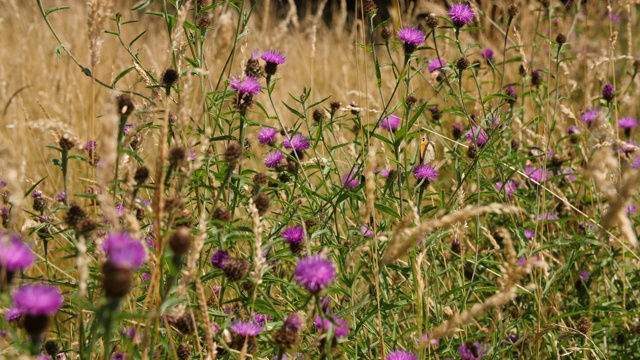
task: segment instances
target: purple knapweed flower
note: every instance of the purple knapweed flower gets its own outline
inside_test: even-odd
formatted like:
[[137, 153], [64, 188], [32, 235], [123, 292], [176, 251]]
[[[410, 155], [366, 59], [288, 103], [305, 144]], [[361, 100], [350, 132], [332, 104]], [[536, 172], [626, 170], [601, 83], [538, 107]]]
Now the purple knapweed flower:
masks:
[[246, 337], [246, 336], [250, 337], [254, 337], [261, 333], [264, 327], [252, 321], [239, 321], [230, 325], [230, 330], [234, 333], [241, 336]]
[[255, 313], [253, 317], [254, 322], [259, 325], [262, 326], [267, 322], [271, 320], [271, 315], [267, 314], [263, 314]]
[[276, 150], [274, 150], [268, 154], [264, 160], [264, 164], [269, 168], [276, 168], [285, 157], [280, 151]]
[[151, 277], [151, 274], [149, 273], [143, 273], [141, 276], [141, 280], [144, 282], [148, 282]]
[[625, 208], [625, 214], [627, 215], [636, 213], [637, 209], [636, 205], [634, 204], [630, 204], [626, 207]]
[[587, 110], [581, 114], [580, 119], [580, 120], [584, 122], [589, 126], [595, 121], [600, 111], [597, 109], [589, 109]]
[[485, 130], [480, 127], [476, 126], [473, 126], [471, 130], [467, 135], [467, 139], [470, 141], [474, 142], [475, 140], [476, 145], [480, 147], [484, 146], [486, 144], [489, 137]]
[[558, 171], [558, 175], [562, 175], [564, 179], [568, 180], [569, 181], [576, 181], [577, 179], [577, 178], [573, 173], [573, 171], [569, 168], [565, 168], [563, 169]]
[[237, 92], [242, 95], [243, 94], [255, 95], [259, 93], [262, 88], [259, 82], [255, 78], [251, 77], [247, 77], [244, 81], [237, 78], [232, 78], [230, 83], [230, 87]]
[[299, 152], [309, 148], [310, 144], [306, 137], [301, 134], [294, 134], [291, 138], [285, 137], [284, 142], [283, 140], [283, 145], [285, 149], [294, 150]]
[[547, 212], [540, 214], [538, 218], [538, 221], [542, 221], [547, 220], [547, 221], [558, 220], [558, 215], [555, 213], [545, 213]]
[[477, 342], [473, 344], [464, 344], [460, 346], [459, 350], [462, 360], [477, 360], [481, 358], [488, 353], [489, 348], [483, 348], [483, 343]]
[[438, 70], [447, 65], [445, 60], [441, 58], [436, 58], [438, 59], [433, 59], [429, 61], [428, 68], [429, 72], [432, 73]]
[[[433, 349], [437, 348], [440, 342], [440, 338], [435, 338], [433, 334], [431, 333], [425, 333], [427, 334], [423, 334], [421, 338], [417, 340], [418, 345], [424, 347]], [[458, 242], [459, 245], [459, 241], [457, 238], [453, 240]]]
[[586, 282], [589, 278], [590, 276], [589, 272], [586, 271], [582, 271], [579, 273], [579, 277], [581, 280]]
[[537, 183], [541, 183], [554, 174], [549, 171], [545, 172], [542, 169], [533, 167], [527, 167], [524, 172], [529, 178], [531, 180]]
[[285, 239], [286, 243], [299, 243], [303, 241], [304, 239], [304, 231], [302, 227], [296, 227], [298, 226], [294, 227], [291, 227], [287, 228], [282, 232], [281, 237]]
[[97, 147], [97, 142], [93, 140], [89, 140], [83, 145], [83, 149], [89, 151], [95, 151]]
[[318, 254], [314, 254], [300, 260], [294, 272], [294, 277], [298, 284], [304, 287], [309, 291], [314, 294], [318, 293], [332, 282], [336, 276], [336, 271], [334, 266], [330, 261]]
[[296, 331], [302, 327], [302, 322], [300, 318], [297, 314], [293, 313], [292, 312], [284, 321], [284, 327], [291, 329]]
[[278, 132], [276, 129], [272, 128], [265, 127], [259, 132], [258, 137], [259, 142], [264, 145], [268, 145], [272, 146], [275, 142], [276, 136]]
[[418, 357], [409, 352], [403, 351], [395, 351], [391, 353], [386, 357], [386, 360], [418, 360]]
[[527, 239], [532, 239], [534, 234], [535, 233], [531, 230], [529, 229], [525, 229], [527, 230], [524, 230], [524, 234]]
[[37, 199], [42, 198], [42, 192], [38, 190], [33, 190], [31, 194], [31, 196], [33, 199]]
[[273, 75], [276, 73], [278, 65], [283, 65], [286, 59], [280, 52], [274, 50], [270, 50], [265, 52], [261, 55], [261, 59], [266, 62], [265, 69], [265, 73], [269, 76]]
[[21, 287], [15, 291], [12, 298], [16, 308], [20, 309], [23, 313], [34, 316], [43, 315], [53, 315], [59, 310], [63, 303], [64, 299], [58, 287], [40, 284], [28, 284]]
[[448, 12], [448, 14], [452, 21], [453, 25], [459, 28], [469, 23], [474, 19], [474, 15], [473, 11], [469, 5], [462, 3], [453, 4]]
[[425, 165], [420, 165], [414, 168], [413, 173], [417, 180], [424, 180], [431, 181], [437, 178], [438, 174], [436, 169], [435, 169], [429, 165], [423, 164]]
[[635, 159], [631, 166], [633, 170], [634, 169], [639, 169], [640, 167], [640, 157], [639, 157]]
[[638, 122], [637, 119], [630, 117], [622, 117], [618, 122], [618, 126], [622, 129], [630, 129], [634, 128], [638, 126]]
[[386, 169], [382, 169], [379, 173], [380, 176], [384, 178], [388, 178], [390, 173], [390, 170], [385, 168]]
[[570, 135], [579, 134], [579, 128], [576, 126], [570, 126], [567, 131], [568, 134]]
[[210, 260], [213, 266], [219, 269], [224, 269], [230, 257], [228, 251], [224, 250], [217, 250], [212, 256]]
[[626, 154], [630, 154], [634, 152], [640, 146], [637, 142], [633, 141], [626, 141], [619, 149], [620, 152]]
[[426, 37], [424, 33], [420, 30], [416, 28], [403, 28], [398, 31], [398, 38], [403, 41], [404, 45], [405, 54], [410, 54], [420, 45], [425, 41]]
[[380, 125], [383, 129], [391, 131], [395, 131], [400, 125], [401, 121], [401, 119], [395, 115], [389, 115], [381, 120]]
[[37, 360], [52, 360], [52, 357], [51, 356], [42, 354], [37, 357]]
[[7, 310], [4, 315], [5, 320], [9, 322], [12, 322], [20, 318], [24, 312], [22, 309], [16, 307], [12, 307]]
[[615, 95], [615, 89], [612, 84], [608, 83], [603, 86], [602, 91], [602, 96], [605, 101], [610, 102], [614, 99]]
[[508, 103], [513, 105], [516, 101], [517, 99], [517, 94], [513, 86], [507, 86], [505, 89], [505, 94], [510, 98], [506, 100]]
[[373, 237], [375, 232], [366, 225], [362, 225], [360, 229], [364, 237]]
[[504, 192], [510, 200], [513, 196], [513, 193], [516, 189], [516, 185], [514, 181], [510, 180], [505, 183], [501, 182], [496, 182], [495, 187], [498, 192], [502, 192], [504, 189]]
[[139, 269], [146, 260], [147, 256], [147, 250], [141, 241], [134, 239], [127, 234], [123, 233], [115, 233], [110, 235], [103, 244], [103, 249], [105, 252], [110, 263], [117, 268], [135, 270]]
[[359, 168], [356, 167], [349, 173], [345, 175], [342, 179], [342, 184], [345, 189], [345, 190], [349, 190], [359, 185], [359, 181], [358, 179], [360, 175], [359, 172]]
[[481, 56], [488, 61], [492, 62], [494, 59], [494, 51], [488, 47], [481, 52]]
[[328, 319], [324, 319], [319, 316], [315, 318], [315, 325], [318, 330], [325, 331], [329, 331], [332, 327], [334, 332], [334, 336], [337, 338], [345, 337], [348, 333], [349, 328], [346, 321], [338, 317], [332, 316], [332, 320]]
[[64, 190], [62, 190], [55, 195], [54, 200], [61, 203], [65, 202], [66, 198], [66, 194]]
[[20, 238], [19, 234], [4, 232], [0, 234], [0, 272], [4, 271], [13, 273], [19, 270], [23, 270], [29, 267], [35, 261], [35, 256], [32, 251]]

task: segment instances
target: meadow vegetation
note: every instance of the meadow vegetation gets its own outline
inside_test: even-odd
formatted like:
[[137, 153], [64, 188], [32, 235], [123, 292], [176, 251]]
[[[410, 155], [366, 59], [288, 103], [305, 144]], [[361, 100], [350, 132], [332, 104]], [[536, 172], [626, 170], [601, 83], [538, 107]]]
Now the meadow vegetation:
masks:
[[0, 137], [0, 358], [77, 359], [528, 359], [635, 359], [640, 349], [638, 222], [636, 186], [640, 178], [638, 129], [640, 82], [639, 1], [521, 0], [452, 2], [351, 0], [311, 2], [300, 12], [293, 1], [193, 0], [117, 1], [109, 0], [5, 0], [0, 3]]

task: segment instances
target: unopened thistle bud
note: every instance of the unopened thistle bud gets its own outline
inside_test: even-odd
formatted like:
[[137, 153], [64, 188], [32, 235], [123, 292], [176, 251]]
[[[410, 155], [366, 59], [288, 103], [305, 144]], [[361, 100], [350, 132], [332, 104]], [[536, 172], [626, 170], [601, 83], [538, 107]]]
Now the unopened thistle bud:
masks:
[[567, 39], [565, 35], [563, 33], [559, 33], [556, 38], [556, 42], [557, 42], [559, 46], [562, 46], [565, 42], [566, 44]]
[[429, 14], [428, 14], [425, 20], [427, 26], [432, 29], [437, 27], [438, 25], [438, 20], [435, 14], [431, 13]]
[[319, 122], [325, 118], [325, 112], [323, 109], [319, 108], [315, 109], [312, 116], [313, 116], [314, 121]]
[[468, 68], [469, 66], [469, 62], [467, 58], [466, 57], [462, 57], [457, 61], [456, 66], [460, 71], [461, 72]]
[[185, 161], [186, 157], [186, 153], [184, 148], [179, 146], [175, 146], [170, 149], [168, 158], [170, 166], [174, 167], [175, 168], [181, 165]]
[[268, 210], [270, 206], [270, 199], [267, 195], [263, 194], [259, 194], [253, 198], [253, 201], [260, 215], [261, 215], [265, 214]]
[[387, 27], [383, 27], [381, 31], [381, 37], [386, 41], [390, 40], [393, 34], [391, 30]]
[[167, 94], [169, 94], [171, 88], [175, 83], [178, 79], [179, 75], [177, 71], [174, 69], [170, 68], [166, 70], [165, 70], [161, 78], [161, 84], [165, 89]]
[[145, 183], [149, 176], [149, 169], [145, 166], [141, 166], [136, 169], [136, 171], [134, 175], [134, 181], [139, 185], [141, 185]]
[[340, 109], [341, 105], [341, 103], [337, 101], [334, 101], [330, 103], [331, 114], [333, 115]]
[[187, 228], [183, 227], [180, 227], [170, 236], [169, 241], [169, 245], [172, 250], [176, 255], [181, 256], [186, 254], [189, 250], [193, 241], [193, 237]]
[[225, 153], [225, 161], [231, 166], [235, 166], [239, 164], [242, 158], [243, 154], [243, 150], [239, 143], [235, 142], [231, 142], [227, 147]]
[[512, 3], [513, 4], [510, 4], [508, 8], [508, 12], [509, 18], [514, 18], [518, 15], [519, 11], [519, 9], [517, 5]]
[[133, 103], [132, 99], [129, 95], [125, 94], [121, 94], [123, 95], [120, 95], [116, 98], [117, 102], [118, 112], [120, 116], [126, 118], [134, 111], [135, 107]]

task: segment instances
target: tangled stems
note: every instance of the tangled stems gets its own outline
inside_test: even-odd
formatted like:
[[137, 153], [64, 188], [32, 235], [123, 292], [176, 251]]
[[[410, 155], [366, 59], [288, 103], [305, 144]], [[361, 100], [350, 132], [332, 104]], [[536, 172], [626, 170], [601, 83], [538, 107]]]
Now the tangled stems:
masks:
[[68, 184], [67, 174], [68, 166], [68, 149], [62, 148], [61, 151], [61, 166], [63, 178], [63, 184], [65, 195], [64, 199], [66, 207], [67, 206], [69, 206]]

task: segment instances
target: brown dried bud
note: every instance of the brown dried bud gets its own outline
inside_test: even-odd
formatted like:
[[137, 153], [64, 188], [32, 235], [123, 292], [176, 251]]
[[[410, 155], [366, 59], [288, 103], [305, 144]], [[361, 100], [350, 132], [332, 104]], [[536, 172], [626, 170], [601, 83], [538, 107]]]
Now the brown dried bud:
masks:
[[259, 194], [253, 198], [253, 201], [260, 215], [264, 215], [268, 210], [270, 206], [270, 199], [267, 195], [263, 194]]
[[407, 97], [405, 101], [408, 108], [412, 108], [417, 102], [418, 101], [417, 98], [411, 95]]
[[243, 154], [243, 150], [239, 143], [235, 142], [231, 142], [227, 147], [225, 153], [225, 161], [231, 166], [235, 166], [239, 164], [242, 158]]
[[70, 150], [75, 146], [75, 142], [69, 134], [65, 134], [60, 137], [59, 142], [59, 146], [64, 150]]
[[179, 360], [187, 360], [191, 358], [192, 352], [191, 346], [187, 343], [181, 343], [178, 347], [176, 351], [177, 356]]
[[519, 140], [514, 138], [515, 139], [512, 139], [510, 144], [512, 149], [515, 150], [517, 150], [519, 148], [520, 144]]
[[312, 117], [313, 117], [314, 121], [319, 122], [325, 118], [325, 112], [323, 109], [319, 108], [318, 108], [314, 110]]
[[123, 95], [119, 95], [116, 99], [117, 101], [118, 111], [121, 117], [126, 118], [134, 111], [135, 107], [133, 103], [132, 99], [129, 95], [125, 94], [121, 94]]
[[75, 227], [80, 221], [86, 217], [86, 213], [84, 211], [80, 206], [74, 204], [70, 206], [70, 207], [66, 214], [64, 219], [66, 224], [70, 226], [71, 227]]
[[169, 319], [169, 323], [175, 327], [178, 331], [184, 335], [188, 335], [195, 332], [195, 320], [193, 314], [190, 310], [187, 310], [179, 317], [175, 319]]
[[193, 241], [193, 237], [187, 228], [183, 227], [179, 227], [170, 237], [169, 240], [169, 245], [173, 252], [177, 255], [181, 256], [187, 253], [189, 250]]
[[589, 335], [591, 331], [592, 324], [590, 319], [585, 317], [583, 317], [578, 320], [576, 327], [576, 330], [586, 335]]
[[86, 236], [90, 234], [96, 229], [98, 224], [93, 220], [87, 217], [83, 219], [78, 223], [77, 228], [78, 233]]
[[365, 13], [370, 15], [376, 13], [378, 9], [374, 1], [372, 0], [363, 0], [363, 9]]
[[139, 185], [145, 183], [149, 176], [149, 169], [145, 166], [141, 166], [136, 169], [134, 176], [134, 181]]
[[456, 66], [461, 72], [468, 68], [469, 66], [469, 61], [466, 57], [462, 57], [456, 62]]
[[256, 173], [253, 178], [253, 181], [256, 186], [265, 186], [267, 183], [268, 179], [265, 173], [259, 172], [260, 173]]
[[213, 220], [218, 220], [223, 222], [227, 222], [231, 221], [232, 217], [232, 216], [229, 210], [224, 206], [218, 206], [214, 211], [212, 215]]
[[472, 159], [474, 159], [477, 155], [477, 146], [474, 144], [470, 144], [467, 150], [467, 156]]
[[561, 46], [565, 43], [566, 43], [567, 39], [565, 35], [563, 33], [559, 33], [556, 38], [556, 42]]
[[131, 289], [133, 282], [132, 269], [120, 268], [114, 266], [109, 260], [102, 266], [103, 278], [103, 285], [107, 298], [118, 299], [123, 298]]
[[166, 88], [170, 88], [178, 79], [179, 75], [177, 71], [174, 69], [170, 68], [166, 70], [165, 70], [161, 78], [161, 85]]
[[510, 4], [508, 8], [508, 12], [509, 18], [514, 18], [518, 15], [519, 11], [519, 9], [517, 5], [512, 3], [513, 4]]
[[427, 26], [432, 29], [437, 27], [438, 25], [438, 20], [435, 14], [431, 13], [429, 14], [428, 14], [425, 20]]
[[381, 37], [386, 41], [390, 40], [393, 34], [391, 30], [387, 27], [383, 27], [381, 31]]
[[330, 104], [331, 113], [332, 115], [336, 113], [340, 108], [341, 107], [341, 103], [337, 101], [332, 101]]
[[198, 28], [202, 30], [205, 30], [210, 27], [211, 23], [211, 21], [208, 16], [204, 15], [198, 18], [197, 23]]
[[186, 153], [184, 148], [179, 146], [175, 146], [170, 149], [168, 157], [169, 163], [173, 168], [176, 168], [181, 165], [186, 159]]
[[225, 275], [229, 281], [233, 282], [241, 280], [247, 275], [250, 265], [248, 262], [243, 259], [237, 258], [229, 258], [223, 270]]
[[263, 71], [259, 61], [258, 58], [253, 58], [253, 57], [248, 59], [244, 70], [246, 76], [258, 79], [263, 76]]

